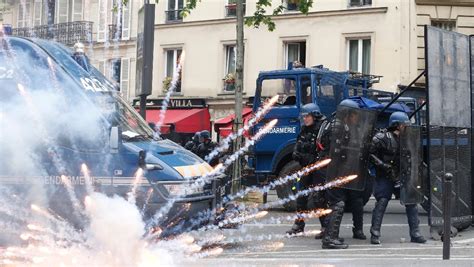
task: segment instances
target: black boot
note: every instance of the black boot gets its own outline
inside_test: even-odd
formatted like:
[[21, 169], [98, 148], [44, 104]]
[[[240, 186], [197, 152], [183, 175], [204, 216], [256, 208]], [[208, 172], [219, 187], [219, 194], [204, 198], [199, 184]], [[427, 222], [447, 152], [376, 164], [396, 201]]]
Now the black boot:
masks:
[[386, 198], [382, 198], [377, 201], [374, 209], [372, 215], [372, 223], [370, 231], [371, 235], [371, 244], [381, 244], [380, 239], [379, 240], [381, 233], [381, 227], [383, 219], [384, 214], [389, 201], [390, 200]]
[[363, 229], [358, 229], [354, 228], [352, 229], [353, 233], [353, 238], [356, 239], [362, 240], [366, 240], [367, 238], [363, 231]]
[[349, 246], [339, 239], [338, 235], [344, 211], [344, 203], [345, 202], [341, 201], [332, 207], [332, 212], [329, 216], [329, 222], [322, 241], [322, 249], [345, 249]]
[[366, 240], [367, 238], [363, 232], [363, 199], [361, 198], [353, 198], [352, 201], [351, 208], [352, 206], [353, 226], [354, 226], [352, 230], [353, 232], [353, 238], [355, 239]]
[[315, 239], [322, 239], [326, 230], [328, 223], [329, 217], [327, 216], [322, 216], [324, 217], [319, 217], [320, 225], [321, 223], [321, 228], [320, 233], [319, 233], [315, 235]]
[[416, 243], [426, 243], [427, 241], [421, 234], [419, 228], [419, 223], [417, 206], [415, 204], [411, 205], [406, 205], [406, 211], [410, 232], [411, 242]]
[[304, 231], [305, 226], [305, 222], [303, 220], [299, 219], [296, 219], [291, 229], [286, 232], [289, 235], [295, 235], [301, 233], [305, 232]]

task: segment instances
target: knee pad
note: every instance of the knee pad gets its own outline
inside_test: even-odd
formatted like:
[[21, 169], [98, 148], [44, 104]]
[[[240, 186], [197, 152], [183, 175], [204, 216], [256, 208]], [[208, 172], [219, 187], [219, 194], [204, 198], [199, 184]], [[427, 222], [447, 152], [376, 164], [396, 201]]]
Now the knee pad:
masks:
[[332, 206], [334, 212], [335, 211], [344, 211], [345, 203], [344, 201], [340, 201], [336, 203]]

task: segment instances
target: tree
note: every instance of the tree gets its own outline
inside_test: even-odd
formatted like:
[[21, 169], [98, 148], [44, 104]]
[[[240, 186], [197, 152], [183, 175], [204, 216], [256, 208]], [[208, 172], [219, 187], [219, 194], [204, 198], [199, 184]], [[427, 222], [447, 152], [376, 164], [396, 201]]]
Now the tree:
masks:
[[[272, 7], [272, 0], [257, 0], [256, 5], [256, 9], [252, 16], [246, 17], [244, 19], [244, 12], [243, 5], [245, 0], [236, 0], [236, 54], [236, 68], [235, 91], [235, 110], [234, 133], [238, 131], [242, 126], [242, 101], [243, 83], [244, 53], [244, 24], [250, 27], [258, 28], [262, 25], [266, 25], [269, 31], [273, 31], [275, 28], [275, 24], [271, 17], [282, 14], [286, 8], [283, 2], [272, 9]], [[232, 185], [232, 193], [237, 192], [240, 188], [240, 179], [241, 177], [240, 162], [239, 158], [233, 166]], [[309, 10], [312, 6], [313, 0], [286, 0], [293, 4], [297, 4], [299, 11], [304, 14], [308, 14]], [[185, 17], [191, 13], [197, 6], [201, 0], [186, 0], [186, 5], [183, 7], [182, 16]], [[241, 145], [241, 138], [238, 138], [234, 144], [234, 151], [237, 151]], [[271, 14], [267, 14], [267, 8], [272, 10]], [[123, 4], [127, 4], [129, 0], [122, 0]]]
[[[275, 28], [275, 24], [270, 16], [275, 16], [279, 15], [283, 13], [285, 9], [285, 5], [283, 4], [283, 0], [281, 4], [273, 8], [273, 10], [270, 15], [267, 13], [266, 8], [272, 8], [272, 0], [257, 0], [256, 5], [256, 10], [252, 16], [246, 17], [244, 21], [245, 25], [249, 26], [253, 26], [255, 28], [259, 28], [262, 24], [267, 26], [269, 31], [273, 31]], [[307, 14], [312, 6], [314, 0], [286, 0], [298, 5], [298, 9], [302, 14]], [[186, 0], [186, 4], [183, 8], [182, 13], [183, 17], [185, 17], [191, 13], [197, 6], [201, 0]], [[130, 0], [122, 0], [123, 5], [127, 5]], [[159, 0], [154, 0], [155, 4], [159, 2]], [[150, 0], [144, 0], [147, 2]], [[237, 4], [238, 2], [241, 0], [237, 0]]]

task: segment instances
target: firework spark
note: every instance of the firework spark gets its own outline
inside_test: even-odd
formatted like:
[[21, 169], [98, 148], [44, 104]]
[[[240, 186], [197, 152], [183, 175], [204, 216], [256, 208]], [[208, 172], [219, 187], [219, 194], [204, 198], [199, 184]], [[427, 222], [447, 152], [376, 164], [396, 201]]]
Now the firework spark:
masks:
[[133, 204], [137, 203], [136, 202], [136, 191], [139, 183], [143, 177], [143, 170], [144, 169], [140, 168], [136, 171], [135, 177], [131, 190], [127, 195], [128, 195], [128, 201]]
[[182, 51], [179, 60], [172, 78], [172, 80], [169, 87], [164, 100], [162, 102], [162, 106], [160, 111], [158, 123], [157, 121], [156, 126], [156, 130], [158, 135], [162, 134], [161, 133], [161, 128], [163, 125], [166, 113], [170, 100], [171, 96], [175, 91], [181, 76], [182, 64], [184, 63], [185, 57], [185, 51]]
[[276, 95], [266, 102], [263, 106], [259, 108], [254, 117], [248, 121], [244, 127], [238, 130], [237, 134], [232, 133], [227, 137], [223, 140], [221, 145], [217, 147], [206, 156], [205, 160], [209, 162], [211, 160], [217, 156], [221, 153], [227, 151], [230, 143], [243, 135], [247, 131], [252, 127], [256, 125], [268, 112], [274, 105], [278, 100], [280, 96]]

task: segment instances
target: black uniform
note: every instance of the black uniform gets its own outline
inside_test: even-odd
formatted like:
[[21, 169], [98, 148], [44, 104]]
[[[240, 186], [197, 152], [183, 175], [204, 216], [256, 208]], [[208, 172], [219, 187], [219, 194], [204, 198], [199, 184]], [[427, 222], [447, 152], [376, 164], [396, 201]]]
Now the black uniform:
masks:
[[[364, 200], [363, 202], [364, 191], [359, 191], [341, 188], [336, 188], [328, 189], [327, 194], [329, 208], [332, 209], [332, 213], [328, 217], [328, 231], [327, 231], [323, 241], [323, 247], [324, 247], [331, 242], [337, 242], [339, 239], [339, 230], [345, 207], [345, 203], [350, 204], [353, 218], [353, 238], [365, 240], [366, 238], [363, 232], [363, 214]], [[335, 142], [338, 147], [333, 149], [342, 159], [347, 152], [344, 148], [349, 146], [347, 144], [351, 139], [349, 128], [347, 124], [337, 119], [333, 119], [324, 129], [321, 140], [325, 153], [329, 154], [331, 142], [331, 136], [340, 138]]]
[[[203, 141], [197, 148], [197, 155], [203, 159], [204, 161], [205, 159], [205, 157], [211, 153], [214, 149], [216, 147], [216, 143], [212, 142], [212, 141], [208, 139]], [[209, 164], [212, 166], [218, 164], [218, 158], [216, 157], [214, 157]]]
[[[372, 237], [371, 242], [374, 244], [380, 244], [379, 238], [381, 234], [381, 226], [384, 214], [389, 201], [396, 188], [399, 183], [400, 154], [399, 147], [399, 136], [392, 131], [383, 131], [376, 134], [373, 139], [370, 149], [370, 160], [375, 165], [376, 171], [376, 177], [374, 185], [374, 195], [377, 201], [372, 214], [372, 225], [370, 230]], [[422, 243], [426, 242], [419, 230], [419, 224], [417, 206], [415, 203], [410, 205], [405, 205], [410, 230], [410, 234], [412, 242]]]
[[195, 154], [197, 154], [198, 149], [199, 145], [199, 141], [192, 140], [188, 141], [185, 145], [185, 149], [186, 149], [194, 153]]
[[[298, 136], [296, 144], [294, 148], [293, 155], [293, 159], [299, 163], [303, 167], [308, 165], [317, 161], [319, 157], [318, 153], [317, 136], [322, 122], [318, 121], [315, 124], [309, 127], [303, 126], [301, 131]], [[299, 190], [305, 190], [315, 185], [324, 184], [325, 180], [324, 174], [320, 171], [316, 171], [311, 174], [301, 177], [297, 186]], [[297, 211], [303, 211], [307, 210], [308, 196], [302, 196], [297, 199]], [[325, 206], [321, 203], [315, 203], [320, 206]]]
[[[311, 126], [302, 126], [301, 131], [298, 136], [296, 144], [293, 153], [293, 159], [299, 163], [303, 167], [315, 162], [320, 158], [319, 154], [318, 135], [322, 122], [321, 120], [315, 120], [315, 123]], [[316, 171], [312, 173], [302, 177], [297, 181], [296, 188], [292, 188], [297, 191], [302, 191], [310, 188], [316, 185], [324, 184], [325, 180], [325, 173], [322, 171]], [[308, 195], [304, 196], [301, 196], [296, 199], [296, 206], [298, 214], [308, 211], [308, 200], [310, 199]], [[312, 195], [314, 202], [314, 208], [327, 208], [324, 192], [318, 192]], [[303, 218], [300, 218], [295, 221], [295, 227], [301, 230], [303, 229], [305, 224]], [[323, 232], [326, 226], [326, 219], [321, 216], [320, 220]], [[292, 228], [288, 233], [299, 232]]]

